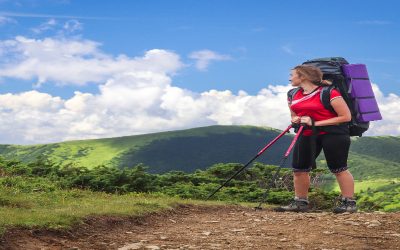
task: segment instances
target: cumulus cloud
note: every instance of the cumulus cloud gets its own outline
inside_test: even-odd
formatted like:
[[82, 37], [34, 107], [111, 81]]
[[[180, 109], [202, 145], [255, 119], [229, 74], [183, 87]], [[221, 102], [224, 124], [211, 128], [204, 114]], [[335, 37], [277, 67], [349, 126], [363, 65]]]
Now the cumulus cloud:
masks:
[[230, 60], [231, 58], [230, 56], [226, 55], [219, 54], [216, 52], [209, 50], [199, 50], [201, 51], [196, 51], [192, 52], [189, 56], [189, 58], [196, 60], [196, 61], [195, 65], [198, 70], [204, 71], [208, 68], [209, 64], [213, 61], [217, 61]]
[[144, 57], [138, 58], [130, 58], [124, 55], [120, 55], [115, 57], [102, 53], [99, 48], [100, 44], [96, 42], [88, 40], [75, 40], [47, 38], [43, 39], [32, 39], [21, 36], [19, 36], [12, 40], [0, 41], [0, 54], [4, 55], [0, 58], [0, 77], [6, 77], [20, 79], [37, 79], [37, 86], [47, 82], [51, 82], [60, 85], [70, 84], [79, 85], [84, 85], [88, 83], [103, 83], [113, 76], [132, 71], [136, 72], [149, 71], [155, 72], [164, 71], [168, 73], [174, 72], [182, 66], [178, 55], [164, 50], [149, 50]]
[[[13, 40], [0, 42], [0, 48], [12, 48], [15, 54], [12, 62], [2, 62], [9, 67], [0, 71], [0, 76], [4, 76], [23, 79], [32, 79], [39, 78], [71, 84], [84, 84], [89, 81], [98, 83], [99, 90], [97, 94], [76, 91], [70, 99], [65, 99], [35, 90], [16, 94], [0, 94], [0, 140], [4, 143], [44, 143], [75, 139], [99, 138], [139, 134], [211, 125], [237, 125], [246, 124], [272, 127], [282, 129], [286, 127], [290, 118], [286, 102], [286, 93], [291, 86], [270, 85], [253, 95], [241, 91], [234, 93], [228, 90], [224, 91], [211, 90], [199, 93], [173, 86], [173, 77], [183, 66], [183, 62], [175, 52], [157, 49], [146, 51], [143, 56], [135, 57], [105, 55], [99, 48], [99, 44], [89, 40], [60, 40], [52, 39], [36, 40], [20, 37]], [[400, 125], [396, 120], [400, 115], [400, 98], [393, 94], [384, 97], [376, 84], [374, 88], [384, 119], [385, 120], [371, 123], [370, 135], [400, 135]], [[43, 69], [43, 65], [50, 68], [52, 63], [58, 66], [50, 69]], [[62, 59], [57, 59], [61, 55], [65, 55]], [[68, 73], [61, 73], [64, 69]]]
[[379, 121], [374, 121], [370, 123], [370, 128], [365, 135], [400, 135], [400, 123], [397, 118], [400, 117], [400, 111], [398, 108], [400, 104], [400, 96], [393, 94], [389, 94], [388, 96], [384, 96], [380, 90], [377, 84], [373, 84], [373, 90], [378, 103], [379, 108], [383, 118], [383, 120]]
[[187, 128], [217, 124], [224, 125], [241, 124], [266, 125], [278, 128], [286, 127], [289, 117], [285, 101], [287, 87], [278, 88], [271, 86], [252, 96], [242, 91], [236, 94], [229, 91], [220, 91], [212, 90], [201, 93], [196, 93], [170, 85], [170, 78], [164, 75], [156, 75], [138, 76], [134, 74], [126, 74], [110, 80], [102, 86], [99, 95], [87, 93], [75, 92], [74, 96], [66, 100], [43, 93], [32, 91], [19, 94], [10, 94], [0, 95], [0, 116], [3, 122], [0, 126], [1, 140], [10, 143], [37, 143], [89, 138], [95, 138], [128, 135]]

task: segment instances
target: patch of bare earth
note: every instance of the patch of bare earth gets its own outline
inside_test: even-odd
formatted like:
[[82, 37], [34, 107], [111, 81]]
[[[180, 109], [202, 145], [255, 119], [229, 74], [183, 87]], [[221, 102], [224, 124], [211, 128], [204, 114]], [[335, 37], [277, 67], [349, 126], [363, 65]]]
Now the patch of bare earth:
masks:
[[400, 249], [400, 213], [362, 213], [335, 215], [329, 212], [313, 213], [279, 213], [266, 210], [256, 211], [252, 209], [238, 206], [182, 206], [172, 210], [139, 218], [113, 217], [107, 216], [87, 218], [83, 223], [68, 231], [13, 229], [8, 231], [0, 241], [0, 249], [120, 249], [124, 250], [133, 249]]

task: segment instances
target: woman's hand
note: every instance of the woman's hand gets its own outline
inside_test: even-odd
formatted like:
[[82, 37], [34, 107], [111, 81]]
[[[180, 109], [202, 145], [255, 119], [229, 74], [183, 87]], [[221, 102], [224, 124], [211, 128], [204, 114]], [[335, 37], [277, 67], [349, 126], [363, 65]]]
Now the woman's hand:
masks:
[[312, 126], [312, 121], [310, 117], [308, 116], [302, 116], [300, 119], [300, 123], [305, 124], [309, 126]]
[[291, 122], [295, 124], [300, 123], [300, 118], [302, 117], [297, 116], [293, 116], [291, 120]]

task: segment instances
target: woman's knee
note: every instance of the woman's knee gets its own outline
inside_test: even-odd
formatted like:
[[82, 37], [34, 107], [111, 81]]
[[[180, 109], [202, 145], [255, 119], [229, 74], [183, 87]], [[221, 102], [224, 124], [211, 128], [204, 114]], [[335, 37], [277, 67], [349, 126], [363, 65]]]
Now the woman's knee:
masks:
[[345, 171], [336, 172], [332, 173], [337, 177], [339, 177], [344, 176], [350, 174], [349, 170], [343, 170]]
[[297, 177], [309, 176], [309, 172], [293, 172], [293, 174], [296, 178]]

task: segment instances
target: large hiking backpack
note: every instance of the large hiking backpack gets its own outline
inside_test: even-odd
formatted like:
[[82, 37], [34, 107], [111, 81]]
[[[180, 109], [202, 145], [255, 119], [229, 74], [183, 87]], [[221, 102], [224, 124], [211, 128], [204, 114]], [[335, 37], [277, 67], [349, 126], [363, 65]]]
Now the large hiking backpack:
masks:
[[363, 133], [368, 130], [370, 121], [378, 120], [382, 119], [372, 88], [371, 81], [370, 83], [366, 67], [364, 64], [349, 64], [343, 57], [330, 57], [328, 58], [320, 58], [306, 61], [302, 65], [310, 65], [318, 67], [322, 71], [324, 80], [328, 80], [332, 82], [332, 85], [323, 87], [320, 95], [321, 101], [325, 108], [334, 111], [330, 103], [330, 93], [333, 88], [336, 88], [341, 94], [350, 109], [352, 115], [352, 119], [349, 125], [350, 136], [362, 136]]

